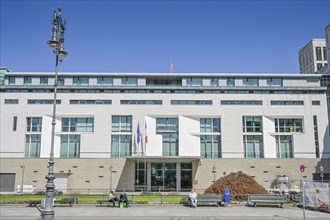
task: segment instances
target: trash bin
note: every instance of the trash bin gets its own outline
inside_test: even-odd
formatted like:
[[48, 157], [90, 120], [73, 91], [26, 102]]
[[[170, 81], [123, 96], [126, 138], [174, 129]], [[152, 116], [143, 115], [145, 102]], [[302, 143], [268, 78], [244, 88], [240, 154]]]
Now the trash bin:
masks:
[[224, 189], [224, 201], [226, 205], [229, 204], [230, 204], [230, 189]]

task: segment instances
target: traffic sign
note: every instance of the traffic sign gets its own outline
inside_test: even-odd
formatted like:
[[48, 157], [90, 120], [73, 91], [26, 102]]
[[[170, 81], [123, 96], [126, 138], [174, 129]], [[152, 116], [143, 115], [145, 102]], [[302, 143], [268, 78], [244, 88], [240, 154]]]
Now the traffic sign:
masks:
[[305, 171], [305, 166], [304, 165], [300, 165], [300, 171], [303, 172]]
[[323, 178], [324, 177], [324, 173], [322, 173], [324, 172], [320, 173], [320, 177]]

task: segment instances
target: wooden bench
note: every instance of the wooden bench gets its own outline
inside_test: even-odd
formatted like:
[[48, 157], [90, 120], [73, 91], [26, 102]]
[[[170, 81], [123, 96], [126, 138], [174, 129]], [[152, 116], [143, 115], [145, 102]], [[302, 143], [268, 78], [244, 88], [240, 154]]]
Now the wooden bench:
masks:
[[29, 204], [28, 205], [28, 207], [34, 207], [38, 205], [39, 203], [40, 205], [40, 201], [36, 200], [32, 200], [28, 201], [24, 201], [23, 203]]
[[279, 205], [282, 209], [284, 202], [285, 204], [285, 196], [279, 195], [249, 195], [248, 200], [249, 202], [253, 203], [254, 207], [256, 207], [258, 203], [259, 204], [274, 205], [272, 204]]
[[62, 198], [64, 199], [56, 200], [53, 202], [55, 203], [54, 206], [55, 206], [56, 203], [60, 203], [61, 205], [65, 204], [69, 204], [70, 207], [72, 207], [72, 203], [74, 203], [74, 198]]
[[[222, 195], [220, 194], [207, 194], [203, 195], [199, 195], [197, 196], [197, 200], [198, 204], [201, 203], [206, 202], [210, 202], [214, 203], [218, 208], [221, 204], [222, 200]], [[191, 198], [187, 197], [188, 202], [190, 205], [190, 199]]]
[[102, 207], [104, 203], [107, 204], [110, 202], [107, 200], [97, 200], [97, 203], [99, 203], [101, 207]]

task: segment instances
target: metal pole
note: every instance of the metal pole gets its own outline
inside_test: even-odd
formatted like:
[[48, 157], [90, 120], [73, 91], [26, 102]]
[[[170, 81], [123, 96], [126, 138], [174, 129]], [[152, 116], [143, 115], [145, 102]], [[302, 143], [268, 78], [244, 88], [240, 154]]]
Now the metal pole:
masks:
[[54, 198], [54, 190], [55, 186], [54, 181], [55, 177], [54, 172], [54, 147], [55, 135], [56, 115], [56, 102], [57, 96], [58, 76], [58, 50], [56, 50], [56, 60], [55, 73], [54, 92], [53, 111], [52, 115], [52, 119], [51, 144], [51, 150], [50, 154], [48, 175], [46, 177], [47, 181], [46, 188], [46, 195], [45, 208], [42, 213], [43, 217], [48, 218], [53, 218], [54, 216], [54, 210], [52, 205]]
[[320, 169], [321, 173], [320, 176], [321, 174], [321, 180], [323, 184], [323, 176], [324, 178], [323, 170], [324, 170], [322, 165], [320, 165]]
[[59, 60], [62, 61], [66, 57], [68, 53], [63, 48], [64, 44], [64, 40], [65, 22], [62, 21], [61, 14], [61, 10], [59, 7], [58, 12], [54, 11], [53, 22], [53, 35], [52, 39], [47, 42], [50, 47], [53, 48], [56, 55], [55, 71], [54, 84], [54, 94], [53, 107], [52, 118], [51, 145], [49, 163], [48, 169], [48, 174], [46, 177], [47, 181], [46, 185], [46, 189], [45, 208], [42, 213], [42, 217], [47, 219], [54, 218], [54, 209], [52, 205], [54, 200], [54, 192], [55, 186], [54, 181], [55, 177], [54, 170], [54, 148], [55, 136], [56, 114], [56, 109], [58, 78], [58, 66]]
[[112, 189], [112, 177], [113, 167], [111, 164], [109, 168], [110, 172], [110, 192]]
[[303, 213], [303, 220], [305, 220], [305, 200], [304, 189], [303, 174], [302, 173], [304, 172], [301, 172], [301, 187], [300, 187], [302, 191], [302, 199]]
[[22, 174], [21, 187], [21, 191], [20, 189], [22, 195], [24, 192], [23, 193], [24, 188], [23, 190], [24, 182], [24, 175], [25, 165], [23, 165], [21, 166], [22, 170]]

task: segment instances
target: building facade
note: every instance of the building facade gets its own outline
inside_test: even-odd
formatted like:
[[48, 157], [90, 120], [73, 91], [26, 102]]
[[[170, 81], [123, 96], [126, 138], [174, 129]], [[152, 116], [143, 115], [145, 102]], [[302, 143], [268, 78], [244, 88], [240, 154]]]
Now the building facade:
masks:
[[300, 73], [307, 74], [318, 73], [320, 70], [328, 65], [328, 53], [326, 45], [326, 40], [324, 39], [313, 39], [307, 44], [299, 51], [299, 63]]
[[[65, 192], [99, 192], [112, 188], [129, 191], [186, 191], [193, 187], [202, 191], [215, 180], [227, 174], [240, 171], [252, 176], [266, 188], [270, 188], [277, 175], [286, 175], [295, 180], [300, 178], [299, 166], [303, 164], [307, 167], [303, 177], [309, 180], [318, 179], [321, 164], [328, 179], [330, 151], [328, 116], [326, 100], [326, 88], [320, 85], [321, 76], [314, 74], [255, 74], [183, 73], [59, 73], [59, 79], [55, 133], [55, 185]], [[4, 81], [0, 91], [1, 101], [0, 123], [1, 191], [14, 192], [17, 185], [34, 185], [38, 190], [43, 190], [50, 151], [54, 73], [5, 72]]]

